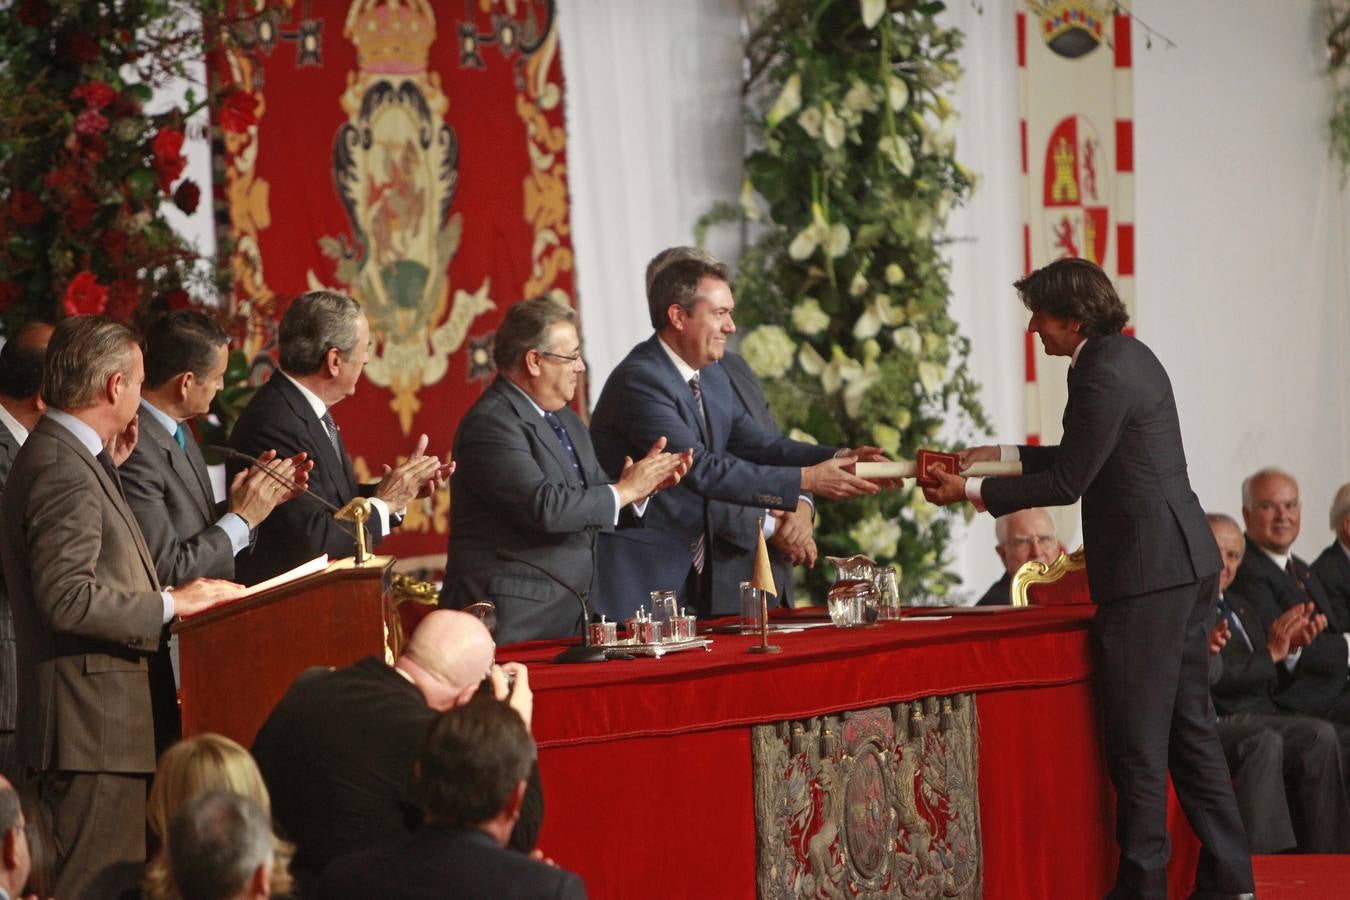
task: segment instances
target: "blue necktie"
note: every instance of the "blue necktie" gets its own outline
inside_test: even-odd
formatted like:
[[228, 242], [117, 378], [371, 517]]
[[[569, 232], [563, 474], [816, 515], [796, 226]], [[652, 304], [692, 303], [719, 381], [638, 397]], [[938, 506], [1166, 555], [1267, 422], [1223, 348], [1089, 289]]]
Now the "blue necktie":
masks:
[[1235, 612], [1228, 603], [1225, 597], [1220, 595], [1218, 599], [1218, 609], [1221, 616], [1227, 620], [1232, 634], [1239, 636], [1244, 642], [1249, 650], [1253, 649], [1250, 639]]
[[574, 447], [564, 425], [559, 417], [553, 412], [544, 412], [544, 418], [554, 432], [566, 453], [571, 465], [584, 485], [586, 480]]
[[175, 431], [174, 437], [176, 442], [180, 449], [186, 452], [186, 428], [183, 423], [179, 423]]

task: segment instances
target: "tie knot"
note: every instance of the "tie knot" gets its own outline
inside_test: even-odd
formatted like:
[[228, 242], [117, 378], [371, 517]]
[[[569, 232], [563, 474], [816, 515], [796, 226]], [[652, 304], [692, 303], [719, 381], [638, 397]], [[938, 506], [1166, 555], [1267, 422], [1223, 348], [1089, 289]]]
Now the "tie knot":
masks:
[[696, 398], [701, 395], [701, 388], [699, 376], [697, 372], [688, 382], [691, 389]]

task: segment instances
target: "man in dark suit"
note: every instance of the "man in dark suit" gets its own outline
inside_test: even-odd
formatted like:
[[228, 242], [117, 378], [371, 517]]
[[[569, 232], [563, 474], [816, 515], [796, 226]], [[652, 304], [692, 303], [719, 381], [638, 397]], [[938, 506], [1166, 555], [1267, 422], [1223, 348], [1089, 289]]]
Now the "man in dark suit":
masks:
[[1012, 602], [1011, 591], [1011, 578], [1022, 565], [1030, 561], [1037, 561], [1049, 566], [1064, 550], [1055, 534], [1054, 522], [1046, 510], [1039, 508], [1017, 510], [995, 521], [996, 552], [1005, 568], [1004, 574], [986, 592], [976, 605], [1007, 605]]
[[[204, 459], [186, 423], [191, 419], [208, 413], [214, 397], [221, 388], [228, 359], [228, 337], [216, 322], [198, 310], [183, 310], [168, 313], [151, 322], [144, 335], [146, 381], [141, 396], [139, 442], [119, 471], [126, 496], [154, 558], [161, 585], [177, 585], [201, 576], [234, 579], [235, 555], [248, 546], [250, 534], [277, 506], [297, 493], [285, 485], [302, 485], [311, 466], [302, 454], [270, 464], [277, 479], [253, 468], [240, 471], [233, 479], [227, 500], [217, 504]], [[270, 449], [259, 458], [267, 463], [276, 453]]]
[[1332, 603], [1346, 609], [1350, 609], [1350, 483], [1340, 486], [1333, 499], [1329, 513], [1330, 526], [1334, 536], [1332, 543], [1318, 556], [1310, 568], [1327, 592]]
[[968, 500], [997, 516], [1032, 506], [1067, 505], [1081, 498], [1088, 581], [1097, 608], [1093, 628], [1098, 700], [1103, 714], [1108, 765], [1117, 794], [1117, 833], [1121, 856], [1112, 897], [1166, 897], [1169, 848], [1166, 827], [1167, 779], [1169, 768], [1179, 798], [1202, 844], [1197, 876], [1198, 897], [1241, 895], [1253, 892], [1250, 856], [1215, 726], [1208, 688], [1208, 641], [1221, 564], [1216, 545], [1188, 479], [1181, 433], [1170, 380], [1154, 354], [1140, 342], [1120, 333], [1129, 318], [1107, 275], [1091, 261], [1061, 258], [1018, 281], [1015, 285], [1048, 354], [1071, 357], [1063, 438], [1058, 446], [983, 447], [961, 453], [962, 467], [979, 460], [1021, 459], [1022, 477], [978, 479], [938, 472], [942, 487], [924, 490], [930, 501], [946, 504]]
[[[1217, 622], [1210, 638], [1211, 663], [1210, 688], [1218, 719], [1218, 734], [1233, 776], [1235, 792], [1252, 853], [1275, 853], [1295, 848], [1314, 853], [1342, 853], [1350, 849], [1342, 755], [1335, 727], [1322, 719], [1283, 713], [1272, 698], [1278, 682], [1276, 667], [1325, 628], [1325, 620], [1306, 602], [1283, 612], [1267, 631], [1257, 613], [1244, 598], [1228, 589], [1244, 556], [1244, 541], [1238, 524], [1226, 515], [1210, 514], [1208, 518], [1222, 558]], [[1286, 783], [1297, 802], [1291, 805]]]
[[640, 456], [662, 435], [673, 449], [693, 448], [693, 463], [680, 485], [651, 499], [642, 529], [626, 528], [601, 537], [599, 557], [602, 610], [621, 620], [645, 600], [652, 589], [677, 590], [683, 602], [704, 616], [714, 609], [710, 583], [708, 502], [716, 500], [757, 508], [795, 511], [803, 491], [818, 497], [836, 498], [875, 493], [878, 486], [847, 471], [857, 460], [882, 459], [879, 449], [840, 450], [794, 441], [760, 427], [736, 402], [726, 374], [717, 364], [735, 327], [732, 315], [735, 302], [728, 285], [729, 269], [696, 247], [664, 251], [665, 262], [651, 275], [647, 306], [656, 334], [633, 349], [608, 378], [592, 418], [591, 431], [600, 465], [612, 475], [620, 471], [626, 457]]
[[[19, 328], [0, 350], [0, 491], [2, 491], [15, 457], [45, 409], [40, 392], [43, 359], [53, 326], [45, 322], [33, 321]], [[18, 764], [15, 731], [17, 703], [17, 681], [15, 640], [12, 613], [0, 577], [0, 775], [20, 784], [24, 774]]]
[[[372, 485], [359, 485], [338, 428], [331, 415], [331, 408], [354, 392], [369, 355], [370, 334], [368, 321], [355, 300], [342, 294], [315, 290], [294, 299], [279, 325], [280, 367], [250, 401], [233, 428], [229, 444], [237, 451], [256, 457], [273, 448], [279, 456], [292, 457], [304, 452], [315, 463], [308, 482], [309, 493], [339, 507], [358, 496], [368, 497], [373, 511], [367, 526], [374, 545], [402, 520], [402, 512], [413, 499], [427, 496], [444, 483], [453, 467], [425, 454], [427, 439], [422, 435], [411, 455]], [[333, 511], [312, 500], [301, 499], [278, 508], [258, 529], [253, 545], [235, 558], [238, 577], [248, 585], [266, 580], [323, 554], [335, 559], [355, 553], [354, 529], [333, 519]], [[233, 478], [248, 465], [232, 458], [227, 465], [228, 477]]]
[[[584, 366], [573, 310], [543, 298], [513, 304], [495, 334], [494, 356], [499, 376], [462, 419], [455, 437], [452, 516], [442, 605], [459, 608], [486, 599], [496, 604], [498, 644], [577, 634], [581, 616], [578, 600], [553, 577], [582, 594], [594, 595], [596, 533], [613, 529], [623, 512], [661, 488], [673, 486], [688, 465], [688, 458], [661, 452], [665, 442], [659, 439], [638, 463], [628, 462], [613, 483], [597, 462], [587, 429], [569, 406]], [[498, 559], [497, 550], [511, 551], [520, 561]]]
[[[493, 666], [494, 642], [485, 627], [475, 618], [460, 611], [436, 610], [423, 619], [393, 667], [373, 655], [343, 669], [306, 671], [287, 691], [259, 731], [251, 750], [269, 790], [275, 819], [297, 848], [292, 867], [306, 897], [329, 861], [361, 849], [389, 844], [408, 835], [421, 814], [419, 797], [409, 789], [414, 762], [436, 714], [469, 701], [478, 690], [486, 672], [491, 672], [498, 696], [507, 697], [505, 673], [515, 676], [508, 698], [528, 725], [533, 708], [526, 669], [518, 664]], [[534, 776], [529, 831], [519, 836], [533, 846], [542, 815], [542, 798]]]
[[1350, 695], [1346, 690], [1347, 675], [1350, 671], [1350, 644], [1345, 637], [1350, 626], [1350, 613], [1338, 597], [1331, 597], [1305, 562], [1291, 552], [1301, 528], [1301, 504], [1296, 479], [1277, 468], [1264, 468], [1243, 481], [1242, 492], [1243, 515], [1248, 543], [1232, 589], [1242, 595], [1259, 612], [1263, 625], [1269, 627], [1282, 611], [1310, 602], [1326, 619], [1326, 630], [1284, 662], [1283, 684], [1275, 699], [1285, 709], [1326, 718], [1342, 726], [1350, 725]]
[[587, 895], [579, 876], [507, 848], [521, 811], [536, 750], [527, 728], [512, 708], [494, 699], [477, 699], [438, 716], [418, 760], [418, 781], [426, 801], [427, 822], [403, 843], [338, 859], [325, 872], [318, 895], [323, 900], [386, 898], [393, 900], [439, 896], [471, 900], [497, 900], [503, 896], [523, 900], [580, 900]]
[[[777, 604], [790, 607], [794, 565], [814, 566], [818, 553], [814, 538], [814, 504], [809, 495], [802, 494], [794, 511], [770, 510], [717, 501], [708, 503], [709, 531], [712, 537], [710, 614], [715, 616], [739, 613], [739, 583], [751, 580], [761, 520], [764, 524], [772, 571], [778, 593]], [[761, 384], [745, 359], [739, 354], [727, 351], [718, 363], [726, 373], [736, 402], [762, 428], [777, 435], [781, 432], [764, 396]]]
[[[0, 549], [17, 635], [19, 683], [18, 731], [20, 762], [41, 775], [40, 797], [51, 809], [58, 852], [56, 894], [63, 897], [102, 896], [90, 886], [104, 868], [143, 864], [146, 786], [155, 768], [155, 734], [147, 659], [160, 649], [162, 627], [175, 616], [202, 611], [238, 591], [232, 583], [201, 578], [168, 592], [161, 591], [152, 558], [121, 492], [115, 469], [134, 445], [143, 363], [134, 335], [122, 325], [97, 317], [70, 317], [53, 331], [44, 366], [42, 394], [48, 409], [16, 457], [0, 505], [5, 538]], [[137, 882], [139, 871], [130, 871], [128, 884], [102, 883], [113, 895]]]

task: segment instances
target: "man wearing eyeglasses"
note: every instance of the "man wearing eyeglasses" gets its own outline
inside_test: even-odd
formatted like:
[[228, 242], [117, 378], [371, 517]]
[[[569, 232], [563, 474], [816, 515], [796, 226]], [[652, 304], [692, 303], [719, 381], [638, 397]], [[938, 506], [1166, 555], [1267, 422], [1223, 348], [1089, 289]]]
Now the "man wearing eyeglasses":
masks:
[[1011, 603], [1011, 578], [1021, 566], [1032, 560], [1049, 565], [1063, 552], [1063, 546], [1055, 534], [1053, 520], [1045, 509], [1037, 507], [1013, 512], [995, 520], [996, 552], [1006, 568], [1003, 576], [992, 585], [976, 605], [1007, 605]]
[[27, 880], [31, 864], [31, 853], [27, 833], [27, 828], [16, 791], [8, 780], [0, 775], [0, 899], [18, 898]]
[[[615, 480], [601, 470], [586, 427], [570, 408], [584, 364], [573, 309], [540, 298], [512, 305], [498, 329], [493, 344], [498, 376], [460, 422], [452, 453], [458, 467], [452, 481], [452, 518], [442, 605], [460, 609], [484, 599], [496, 604], [498, 644], [577, 634], [581, 624], [580, 606], [572, 592], [590, 594], [594, 589], [596, 532], [615, 528], [621, 513], [640, 516], [651, 493], [676, 484], [688, 467], [690, 456], [663, 452], [665, 439], [659, 437], [637, 463], [628, 458]], [[509, 551], [516, 559], [501, 560], [498, 550]]]

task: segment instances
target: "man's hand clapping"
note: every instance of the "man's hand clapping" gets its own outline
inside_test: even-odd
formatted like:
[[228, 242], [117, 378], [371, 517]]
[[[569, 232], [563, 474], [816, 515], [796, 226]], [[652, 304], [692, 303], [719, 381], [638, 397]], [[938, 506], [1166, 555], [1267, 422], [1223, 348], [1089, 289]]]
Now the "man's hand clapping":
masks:
[[640, 501], [656, 491], [670, 488], [676, 485], [688, 471], [692, 463], [692, 448], [678, 454], [664, 452], [667, 440], [663, 436], [658, 438], [642, 459], [635, 463], [630, 457], [625, 457], [624, 466], [615, 487], [618, 491], [621, 506]]
[[235, 475], [229, 491], [229, 511], [239, 515], [251, 528], [255, 528], [279, 505], [304, 492], [313, 463], [304, 452], [276, 461], [276, 450], [268, 450], [258, 457], [259, 466], [254, 466]]
[[446, 483], [454, 468], [454, 462], [442, 463], [438, 457], [425, 455], [429, 436], [422, 434], [409, 458], [393, 468], [384, 465], [384, 474], [375, 491], [375, 497], [385, 502], [391, 510], [398, 511], [404, 509], [412, 500], [429, 496]]

